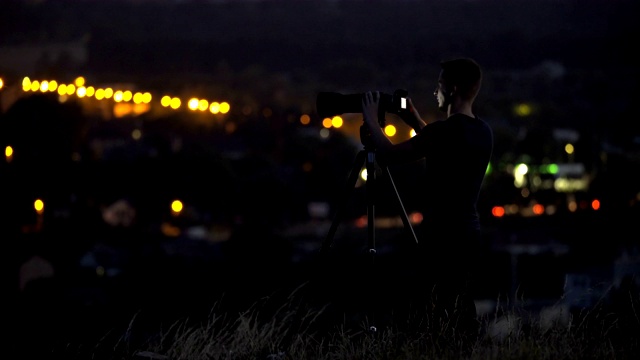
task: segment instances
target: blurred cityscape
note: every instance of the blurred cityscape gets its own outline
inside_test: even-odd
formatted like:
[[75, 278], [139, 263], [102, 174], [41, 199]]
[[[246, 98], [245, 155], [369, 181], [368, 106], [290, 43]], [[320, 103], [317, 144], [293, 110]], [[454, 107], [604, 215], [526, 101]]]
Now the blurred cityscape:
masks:
[[[345, 193], [346, 179], [362, 146], [358, 137], [362, 114], [344, 114], [331, 120], [318, 117], [315, 107], [317, 92], [358, 93], [372, 89], [390, 92], [406, 88], [423, 117], [429, 121], [441, 120], [433, 96], [441, 59], [461, 54], [472, 56], [484, 66], [484, 84], [475, 110], [494, 130], [495, 148], [478, 205], [490, 254], [482, 274], [481, 297], [519, 296], [575, 307], [590, 306], [611, 287], [640, 272], [640, 241], [637, 228], [640, 212], [640, 122], [632, 111], [639, 94], [640, 60], [633, 48], [638, 42], [637, 3], [632, 1], [464, 1], [460, 2], [258, 1], [11, 1], [0, 5], [0, 146], [6, 151], [0, 164], [2, 217], [0, 235], [4, 242], [5, 290], [15, 302], [46, 302], [37, 295], [91, 309], [111, 301], [136, 303], [181, 294], [179, 299], [162, 301], [184, 305], [207, 300], [228, 289], [260, 293], [273, 279], [302, 280], [306, 264], [325, 240], [338, 205], [347, 205], [333, 242], [356, 249], [367, 245], [365, 177]], [[390, 252], [406, 235], [393, 189], [383, 178], [376, 200], [376, 230], [380, 255]], [[416, 202], [423, 173], [419, 163], [389, 168], [402, 202], [414, 225], [421, 221]], [[389, 113], [386, 130], [393, 142], [409, 138], [410, 129]]]

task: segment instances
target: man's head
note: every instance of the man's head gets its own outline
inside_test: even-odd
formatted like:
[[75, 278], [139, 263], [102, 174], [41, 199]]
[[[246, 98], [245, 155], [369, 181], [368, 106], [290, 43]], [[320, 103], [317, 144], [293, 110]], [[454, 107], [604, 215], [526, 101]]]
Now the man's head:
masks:
[[450, 60], [441, 61], [441, 70], [435, 95], [438, 97], [439, 106], [441, 110], [447, 109], [455, 95], [464, 101], [473, 102], [478, 94], [481, 85], [482, 77], [482, 72], [480, 66], [473, 59], [467, 58], [458, 58]]

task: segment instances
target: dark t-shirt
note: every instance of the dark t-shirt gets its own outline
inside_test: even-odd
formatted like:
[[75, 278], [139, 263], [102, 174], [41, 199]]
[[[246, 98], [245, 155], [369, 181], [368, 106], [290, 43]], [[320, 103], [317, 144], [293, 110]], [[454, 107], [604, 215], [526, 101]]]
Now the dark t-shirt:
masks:
[[[483, 120], [456, 113], [445, 120], [429, 124], [410, 140], [411, 153], [415, 159], [403, 159], [410, 161], [419, 159], [424, 162], [425, 170], [422, 205], [423, 220], [421, 225], [415, 228], [419, 246], [405, 246], [406, 242], [400, 242], [396, 269], [401, 273], [392, 277], [391, 285], [397, 297], [396, 314], [413, 309], [422, 309], [427, 304], [438, 303], [437, 307], [451, 314], [467, 314], [470, 323], [475, 324], [476, 311], [473, 299], [473, 281], [482, 257], [481, 239], [477, 200], [492, 153], [493, 143], [492, 129]], [[458, 311], [453, 310], [454, 305], [458, 307]]]
[[410, 140], [412, 144], [420, 153], [424, 154], [425, 176], [423, 207], [424, 225], [431, 227], [442, 227], [452, 229], [467, 230], [480, 228], [477, 210], [477, 201], [485, 173], [491, 157], [493, 144], [493, 135], [491, 129], [486, 122], [478, 118], [474, 118], [461, 114], [455, 114], [444, 120], [435, 122], [426, 126], [415, 136]]

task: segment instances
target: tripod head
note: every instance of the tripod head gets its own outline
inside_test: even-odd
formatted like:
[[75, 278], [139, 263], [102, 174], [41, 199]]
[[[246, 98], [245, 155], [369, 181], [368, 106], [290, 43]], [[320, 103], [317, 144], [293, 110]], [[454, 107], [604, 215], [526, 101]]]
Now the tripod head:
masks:
[[[360, 128], [360, 138], [361, 142], [366, 150], [374, 150], [375, 147], [371, 138], [371, 133], [368, 125], [363, 121], [363, 122]], [[386, 112], [383, 108], [379, 108], [378, 115], [378, 122], [381, 128], [384, 128], [386, 124], [385, 116]]]
[[373, 150], [376, 148], [375, 147], [371, 138], [371, 135], [370, 130], [366, 123], [363, 123], [360, 128], [360, 139], [362, 144], [366, 150]]

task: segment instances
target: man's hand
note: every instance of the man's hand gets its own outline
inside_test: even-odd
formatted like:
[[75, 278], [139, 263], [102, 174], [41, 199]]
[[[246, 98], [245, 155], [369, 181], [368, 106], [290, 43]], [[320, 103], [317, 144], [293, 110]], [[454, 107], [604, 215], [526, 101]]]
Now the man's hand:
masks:
[[369, 91], [363, 94], [362, 103], [362, 112], [364, 121], [367, 126], [372, 127], [379, 126], [378, 121], [379, 105], [380, 95], [379, 91], [373, 92]]
[[421, 118], [417, 110], [414, 106], [412, 102], [411, 98], [407, 98], [407, 110], [399, 113], [400, 118], [409, 126], [417, 131], [423, 128], [426, 124]]

